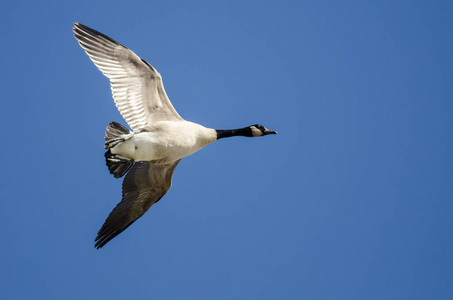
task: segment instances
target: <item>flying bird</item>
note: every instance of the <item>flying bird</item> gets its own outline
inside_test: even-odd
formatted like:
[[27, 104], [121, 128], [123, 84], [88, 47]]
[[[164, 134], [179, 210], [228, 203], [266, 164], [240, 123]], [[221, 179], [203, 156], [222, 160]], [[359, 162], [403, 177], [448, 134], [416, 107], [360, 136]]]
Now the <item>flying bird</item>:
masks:
[[231, 130], [215, 130], [183, 119], [174, 108], [164, 89], [161, 76], [154, 67], [127, 48], [107, 36], [80, 23], [74, 23], [73, 32], [78, 42], [93, 62], [105, 76], [109, 78], [115, 104], [132, 131], [117, 122], [111, 122], [107, 127], [105, 137], [105, 158], [109, 171], [116, 179], [125, 176], [122, 186], [122, 200], [112, 211], [99, 231], [95, 240], [95, 247], [99, 249], [127, 228], [145, 213], [149, 208], [163, 197], [170, 188], [174, 171], [181, 159], [197, 151], [218, 139], [235, 136], [257, 137], [277, 133], [258, 124]]

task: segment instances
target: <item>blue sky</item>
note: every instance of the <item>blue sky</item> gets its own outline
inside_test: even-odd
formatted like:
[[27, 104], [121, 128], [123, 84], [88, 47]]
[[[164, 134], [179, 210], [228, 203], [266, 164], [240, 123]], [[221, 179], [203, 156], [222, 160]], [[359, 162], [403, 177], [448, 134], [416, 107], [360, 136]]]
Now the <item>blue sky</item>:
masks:
[[[453, 299], [453, 156], [453, 84], [453, 26], [453, 2], [449, 1], [128, 1], [17, 1], [4, 3], [0, 14], [3, 21], [1, 30], [3, 113], [1, 231], [0, 297], [5, 299]], [[95, 251], [93, 238], [121, 196], [121, 182], [109, 174], [103, 158], [104, 129], [111, 120], [126, 124], [115, 108], [107, 79], [100, 73], [72, 37], [71, 24], [78, 21], [100, 31], [130, 48], [161, 72], [168, 95], [183, 118], [220, 130], [260, 123], [280, 133], [259, 139], [235, 138], [222, 140], [183, 160], [175, 171], [172, 190], [138, 221], [102, 249]]]

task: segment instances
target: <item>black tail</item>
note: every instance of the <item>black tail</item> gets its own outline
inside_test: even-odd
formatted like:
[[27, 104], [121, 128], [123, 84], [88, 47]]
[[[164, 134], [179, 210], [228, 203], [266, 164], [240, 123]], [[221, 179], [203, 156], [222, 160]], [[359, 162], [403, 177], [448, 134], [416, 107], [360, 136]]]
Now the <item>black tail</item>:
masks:
[[[128, 139], [132, 136], [131, 132], [126, 128], [120, 124], [115, 122], [111, 122], [107, 127], [105, 137], [105, 144], [104, 146], [107, 150], [105, 154], [106, 163], [111, 174], [113, 174], [115, 178], [119, 178], [125, 175], [127, 172], [133, 165], [134, 161], [118, 157], [118, 156], [112, 153], [110, 149], [114, 147]], [[124, 136], [128, 134], [130, 136]]]
[[118, 144], [128, 139], [123, 136], [131, 133], [127, 128], [120, 124], [115, 122], [111, 122], [107, 127], [105, 137], [105, 146], [104, 144], [105, 149], [110, 149], [117, 145]]

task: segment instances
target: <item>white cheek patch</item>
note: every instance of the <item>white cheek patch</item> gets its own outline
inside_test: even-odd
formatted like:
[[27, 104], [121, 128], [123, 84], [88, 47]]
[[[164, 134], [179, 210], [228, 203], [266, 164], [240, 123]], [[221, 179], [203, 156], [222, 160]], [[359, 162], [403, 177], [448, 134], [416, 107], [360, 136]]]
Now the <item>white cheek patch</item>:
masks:
[[263, 135], [262, 131], [257, 128], [254, 126], [251, 127], [253, 137], [258, 137]]

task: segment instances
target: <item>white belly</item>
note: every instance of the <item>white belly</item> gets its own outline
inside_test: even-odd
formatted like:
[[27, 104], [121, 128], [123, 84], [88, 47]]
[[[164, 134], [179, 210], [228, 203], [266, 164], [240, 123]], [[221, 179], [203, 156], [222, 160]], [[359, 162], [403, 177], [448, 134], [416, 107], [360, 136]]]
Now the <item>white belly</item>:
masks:
[[170, 162], [175, 161], [191, 154], [199, 150], [208, 144], [216, 140], [216, 134], [215, 130], [206, 128], [200, 125], [190, 122], [184, 121], [172, 122], [167, 121], [157, 123], [150, 128], [147, 132], [136, 133], [129, 139], [111, 149], [111, 152], [127, 159], [132, 159], [136, 161], [153, 161]]

